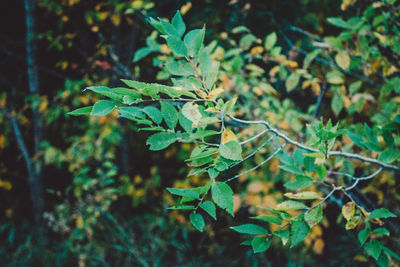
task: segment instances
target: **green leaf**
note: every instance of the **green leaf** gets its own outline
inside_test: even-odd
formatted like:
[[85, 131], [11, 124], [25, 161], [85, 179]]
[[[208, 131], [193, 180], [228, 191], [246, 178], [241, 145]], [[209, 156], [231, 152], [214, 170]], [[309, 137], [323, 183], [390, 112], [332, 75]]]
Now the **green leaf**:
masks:
[[328, 17], [327, 20], [327, 22], [335, 26], [342, 28], [348, 29], [349, 28], [349, 24], [348, 26], [347, 22], [340, 18], [334, 17]]
[[199, 194], [194, 191], [190, 189], [186, 189], [172, 188], [166, 188], [170, 193], [176, 195], [184, 197], [194, 198], [197, 199], [199, 198]]
[[162, 116], [160, 111], [156, 108], [152, 106], [145, 106], [147, 107], [143, 108], [143, 112], [147, 114], [156, 124], [160, 124], [162, 121]]
[[400, 124], [400, 115], [396, 115], [393, 119], [393, 121], [399, 124]]
[[121, 101], [122, 103], [122, 99], [123, 97], [115, 93], [114, 91], [107, 87], [103, 86], [91, 86], [84, 89], [86, 90], [90, 90], [98, 94], [105, 96], [114, 100]]
[[271, 50], [274, 46], [276, 44], [277, 38], [277, 34], [274, 32], [266, 36], [265, 41], [265, 49], [267, 50]]
[[326, 74], [326, 78], [328, 82], [328, 83], [338, 85], [343, 84], [344, 80], [344, 74], [337, 70], [332, 70], [334, 71], [331, 71]]
[[173, 75], [180, 76], [188, 76], [196, 74], [192, 66], [188, 62], [183, 60], [178, 60], [180, 61], [169, 61], [166, 65], [166, 67], [169, 73]]
[[91, 113], [91, 112], [93, 108], [93, 106], [89, 106], [85, 107], [79, 108], [67, 113], [69, 115], [75, 116], [86, 115], [90, 113]]
[[303, 171], [300, 169], [292, 165], [279, 165], [279, 168], [283, 170], [294, 174], [301, 175], [303, 174]]
[[296, 201], [292, 200], [288, 200], [281, 203], [279, 203], [275, 209], [278, 210], [284, 210], [282, 211], [289, 210], [295, 210], [306, 209], [308, 208], [306, 205], [301, 202]]
[[353, 94], [357, 92], [361, 87], [362, 83], [362, 81], [358, 81], [351, 83], [349, 86], [349, 90], [351, 94]]
[[291, 90], [295, 89], [298, 84], [300, 80], [300, 75], [296, 73], [292, 72], [294, 73], [291, 73], [287, 79], [286, 78], [285, 84], [287, 91], [288, 92], [293, 91]]
[[280, 238], [281, 238], [282, 244], [285, 245], [286, 245], [286, 244], [289, 240], [289, 238], [290, 234], [289, 229], [284, 229], [286, 230], [280, 230], [272, 232], [272, 234]]
[[176, 126], [178, 121], [178, 113], [176, 109], [170, 104], [166, 102], [161, 102], [161, 114], [164, 119], [165, 122], [170, 129], [175, 129]]
[[187, 205], [179, 204], [181, 205], [173, 206], [172, 206], [167, 209], [176, 210], [192, 210], [196, 207], [193, 205]]
[[182, 114], [182, 109], [181, 109], [178, 115], [179, 123], [182, 128], [187, 132], [191, 133], [193, 130], [192, 126], [192, 122], [188, 119]]
[[146, 117], [141, 108], [140, 108], [133, 106], [131, 107], [119, 107], [118, 110], [120, 114], [121, 117], [129, 118], [128, 119], [133, 117], [134, 118], [145, 119]]
[[313, 179], [307, 176], [301, 175], [297, 175], [296, 178], [297, 179], [293, 182], [288, 182], [284, 184], [284, 188], [285, 187], [290, 190], [299, 190], [307, 188], [313, 184]]
[[150, 150], [156, 151], [161, 150], [176, 142], [177, 138], [175, 133], [167, 132], [160, 132], [152, 135], [147, 139], [146, 144], [150, 146]]
[[186, 29], [186, 27], [182, 17], [180, 13], [180, 11], [177, 11], [171, 22], [173, 23], [171, 24], [175, 27], [177, 35], [180, 37], [185, 33]]
[[379, 228], [374, 229], [374, 231], [373, 232], [377, 234], [388, 236], [390, 236], [390, 234], [389, 230], [385, 229], [387, 228], [381, 227]]
[[160, 19], [159, 21], [162, 28], [165, 33], [169, 36], [174, 36], [176, 37], [178, 38], [179, 36], [177, 37], [177, 30], [176, 29], [172, 24], [164, 20], [162, 20]]
[[255, 237], [252, 241], [252, 243], [251, 243], [254, 253], [266, 252], [265, 251], [269, 248], [271, 244], [269, 240], [268, 240], [264, 237]]
[[230, 228], [240, 233], [247, 234], [256, 234], [254, 235], [263, 234], [268, 234], [268, 230], [261, 226], [254, 224], [242, 224], [244, 225], [240, 225], [231, 227]]
[[214, 204], [210, 201], [206, 201], [202, 203], [198, 206], [201, 208], [205, 211], [215, 220], [216, 220], [216, 208]]
[[384, 246], [382, 246], [383, 250], [384, 251], [393, 258], [397, 260], [398, 261], [400, 261], [400, 256], [388, 248]]
[[397, 216], [386, 209], [385, 208], [381, 208], [372, 211], [369, 217], [369, 219], [378, 219], [386, 218], [397, 217]]
[[191, 52], [192, 56], [197, 56], [198, 53], [204, 40], [205, 33], [205, 29], [204, 28], [202, 29], [197, 29], [190, 31], [186, 34], [184, 38], [184, 42], [188, 50]]
[[305, 221], [307, 222], [310, 227], [312, 227], [317, 224], [321, 222], [323, 218], [323, 210], [322, 205], [317, 205], [316, 207], [306, 212], [304, 216]]
[[378, 160], [382, 161], [386, 163], [391, 163], [398, 159], [400, 155], [400, 152], [394, 148], [390, 148], [385, 150], [379, 155]]
[[331, 104], [331, 107], [335, 115], [338, 116], [342, 109], [343, 109], [344, 105], [342, 97], [340, 94], [335, 94], [333, 97]]
[[367, 254], [368, 255], [372, 257], [377, 261], [381, 253], [382, 249], [382, 244], [378, 241], [374, 240], [365, 244], [364, 249]]
[[195, 228], [201, 232], [203, 232], [205, 224], [205, 222], [203, 216], [201, 214], [195, 213], [194, 212], [190, 214], [190, 220], [192, 224]]
[[313, 172], [315, 170], [316, 166], [315, 162], [315, 158], [307, 156], [306, 156], [303, 161], [303, 164], [307, 172]]
[[230, 141], [224, 144], [221, 144], [219, 148], [219, 152], [224, 158], [229, 159], [234, 161], [238, 161], [242, 160], [242, 155], [241, 157], [242, 150], [241, 146], [238, 142], [233, 140], [234, 141]]
[[153, 19], [155, 18], [150, 17], [148, 21], [149, 21], [149, 22], [152, 26], [163, 34], [166, 34], [166, 32], [163, 28], [160, 21]]
[[210, 177], [210, 179], [214, 179], [219, 175], [219, 171], [215, 168], [210, 168], [209, 170], [208, 168], [208, 173]]
[[208, 49], [204, 47], [203, 47], [201, 48], [200, 49], [198, 58], [199, 64], [199, 65], [202, 75], [204, 78], [208, 76], [209, 73], [213, 70], [213, 66], [214, 66], [210, 55]]
[[365, 227], [365, 228], [361, 230], [358, 234], [358, 239], [361, 245], [362, 246], [368, 238], [371, 232], [371, 228], [369, 227]]
[[254, 217], [250, 217], [250, 219], [254, 219], [259, 220], [266, 222], [272, 223], [274, 224], [281, 225], [282, 221], [280, 218], [273, 216], [256, 216]]
[[390, 263], [389, 258], [386, 253], [381, 253], [377, 261], [378, 266], [381, 267], [390, 267]]
[[242, 242], [241, 241], [240, 245], [251, 246], [252, 244], [252, 240], [246, 240]]
[[139, 49], [134, 53], [134, 55], [133, 62], [137, 62], [139, 61], [154, 51], [148, 47], [144, 47]]
[[317, 166], [316, 171], [317, 174], [320, 179], [324, 179], [326, 176], [327, 175], [327, 171], [324, 165], [322, 164], [321, 164]]
[[166, 41], [169, 47], [175, 56], [183, 57], [187, 56], [187, 49], [184, 43], [180, 38], [173, 35], [169, 35], [166, 39]]
[[233, 211], [233, 192], [231, 188], [226, 183], [220, 182], [214, 182], [211, 188], [212, 198], [216, 205], [222, 209], [227, 211], [227, 212], [233, 216], [234, 216]]
[[317, 49], [307, 54], [304, 59], [303, 64], [303, 69], [307, 69], [312, 62], [322, 51], [321, 49]]
[[103, 116], [109, 114], [115, 107], [116, 106], [114, 102], [113, 101], [105, 100], [100, 100], [94, 104], [93, 108], [90, 114], [96, 116]]
[[134, 99], [141, 98], [142, 95], [140, 93], [133, 89], [121, 87], [116, 87], [111, 89], [117, 93], [117, 94], [125, 96], [128, 96]]
[[292, 248], [304, 240], [307, 236], [310, 230], [309, 226], [304, 222], [302, 221], [295, 221], [291, 226], [291, 243], [290, 247]]

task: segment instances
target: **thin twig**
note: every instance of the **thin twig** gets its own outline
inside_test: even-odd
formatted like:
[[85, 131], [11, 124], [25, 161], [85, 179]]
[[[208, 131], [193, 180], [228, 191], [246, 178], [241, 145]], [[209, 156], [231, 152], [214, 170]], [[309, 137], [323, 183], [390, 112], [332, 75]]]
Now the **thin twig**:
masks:
[[[311, 147], [309, 147], [290, 138], [283, 133], [277, 129], [272, 127], [267, 121], [259, 120], [250, 121], [248, 120], [244, 120], [236, 118], [229, 114], [227, 114], [229, 118], [233, 120], [241, 123], [250, 124], [260, 124], [264, 125], [273, 133], [277, 136], [283, 139], [288, 143], [294, 145], [307, 151], [312, 152], [319, 153], [319, 150]], [[378, 165], [384, 168], [400, 172], [400, 168], [396, 166], [382, 162], [376, 159], [361, 156], [361, 155], [350, 153], [339, 151], [330, 151], [327, 156], [339, 156], [347, 158], [356, 159]]]
[[353, 189], [358, 183], [358, 182], [362, 180], [366, 180], [371, 179], [380, 173], [383, 169], [383, 167], [382, 167], [380, 168], [374, 173], [368, 176], [360, 177], [357, 178], [353, 177], [351, 178], [355, 180], [355, 181], [351, 186], [347, 187], [343, 190], [348, 191], [349, 191]]
[[224, 181], [226, 183], [231, 181], [252, 171], [260, 167], [270, 160], [285, 147], [286, 143], [284, 143], [284, 144], [278, 147], [272, 154], [259, 164], [250, 169], [236, 175]]
[[264, 147], [272, 140], [274, 136], [271, 136], [269, 139], [262, 144], [255, 150], [251, 153], [242, 159], [242, 161], [236, 163], [229, 167], [232, 168], [240, 164], [256, 154], [256, 153]]
[[270, 131], [269, 129], [266, 129], [256, 135], [248, 139], [241, 142], [239, 143], [242, 145], [252, 141], [256, 139], [261, 136]]

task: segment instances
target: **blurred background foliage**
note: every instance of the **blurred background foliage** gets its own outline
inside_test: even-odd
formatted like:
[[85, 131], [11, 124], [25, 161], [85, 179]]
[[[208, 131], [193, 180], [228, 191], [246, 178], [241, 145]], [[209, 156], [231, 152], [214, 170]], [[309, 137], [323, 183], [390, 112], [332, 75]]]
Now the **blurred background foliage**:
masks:
[[[355, 131], [361, 129], [364, 122], [377, 126], [389, 122], [399, 110], [399, 21], [399, 8], [395, 1], [315, 0], [246, 1], [242, 0], [221, 1], [201, 0], [196, 1], [106, 0], [91, 1], [75, 0], [35, 0], [36, 33], [33, 37], [38, 45], [39, 94], [29, 94], [26, 75], [25, 28], [25, 13], [23, 1], [9, 1], [1, 11], [0, 56], [0, 107], [3, 111], [0, 116], [0, 257], [4, 266], [175, 266], [219, 266], [227, 263], [236, 266], [343, 266], [373, 264], [362, 252], [354, 233], [344, 230], [339, 207], [332, 202], [322, 225], [314, 227], [304, 245], [291, 250], [276, 244], [266, 253], [254, 255], [248, 248], [240, 245], [240, 236], [229, 231], [230, 218], [208, 223], [204, 234], [194, 231], [184, 213], [166, 210], [174, 201], [164, 188], [204, 184], [202, 175], [185, 178], [188, 169], [184, 162], [193, 147], [187, 144], [175, 145], [163, 152], [150, 152], [145, 145], [145, 133], [113, 114], [107, 117], [69, 118], [65, 113], [78, 107], [92, 104], [98, 100], [94, 94], [81, 94], [82, 89], [91, 85], [121, 86], [120, 78], [139, 79], [143, 81], [166, 80], [170, 76], [161, 66], [171, 57], [168, 47], [157, 42], [157, 35], [146, 21], [148, 17], [170, 17], [180, 9], [186, 24], [193, 28], [207, 27], [206, 40], [217, 40], [211, 56], [221, 61], [220, 85], [231, 95], [240, 95], [241, 112], [257, 117], [267, 115], [271, 123], [304, 139], [304, 125], [320, 115], [356, 124]], [[254, 206], [272, 206], [282, 197], [283, 173], [278, 170], [279, 159], [274, 159], [269, 165], [240, 178], [235, 187], [235, 222], [244, 221], [250, 214], [261, 214]], [[363, 188], [359, 195], [370, 209], [384, 205], [399, 213], [399, 187], [395, 182], [394, 174], [388, 173]], [[25, 164], [10, 117], [16, 118], [22, 137], [41, 178], [44, 203], [43, 215], [35, 225]], [[356, 18], [377, 4], [369, 18], [374, 35], [367, 38], [338, 21], [327, 22], [328, 17]], [[39, 150], [35, 153], [32, 133], [34, 126], [33, 113], [35, 109], [39, 111], [43, 132]], [[392, 236], [393, 250], [399, 249], [398, 224], [391, 224], [397, 235]], [[346, 137], [337, 147], [349, 145], [352, 141]], [[256, 164], [263, 159], [255, 157]]]

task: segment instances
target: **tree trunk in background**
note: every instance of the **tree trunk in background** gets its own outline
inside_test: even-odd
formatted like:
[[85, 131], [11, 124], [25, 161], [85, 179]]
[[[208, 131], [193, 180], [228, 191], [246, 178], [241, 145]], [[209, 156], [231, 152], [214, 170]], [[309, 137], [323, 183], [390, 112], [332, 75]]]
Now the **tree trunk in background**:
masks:
[[[32, 121], [33, 127], [34, 149], [34, 162], [32, 162], [34, 169], [34, 173], [33, 177], [28, 177], [28, 181], [33, 208], [35, 223], [40, 224], [42, 220], [44, 209], [44, 204], [43, 189], [41, 181], [42, 163], [40, 159], [38, 159], [37, 155], [40, 150], [40, 143], [42, 139], [42, 128], [41, 117], [37, 105], [32, 105], [31, 103], [33, 120]], [[38, 101], [39, 95], [39, 80], [37, 60], [37, 43], [35, 37], [35, 17], [34, 12], [35, 8], [35, 4], [33, 0], [24, 0], [24, 6], [26, 14], [26, 56], [27, 68], [28, 86], [30, 93], [34, 100]]]
[[[116, 64], [119, 69], [118, 73], [115, 73], [114, 78], [111, 82], [118, 84], [121, 78], [130, 79], [134, 79], [133, 75], [129, 70], [129, 65], [132, 60], [136, 39], [136, 29], [135, 24], [129, 26], [130, 28], [127, 34], [123, 34], [126, 39], [122, 40], [121, 27], [120, 25], [112, 27], [111, 40], [112, 50], [117, 58]], [[128, 128], [125, 120], [118, 120], [120, 125], [121, 125], [122, 131], [120, 150], [120, 160], [119, 165], [120, 173], [124, 175], [129, 175], [131, 167], [131, 157], [128, 134]], [[124, 77], [119, 76], [122, 74]]]

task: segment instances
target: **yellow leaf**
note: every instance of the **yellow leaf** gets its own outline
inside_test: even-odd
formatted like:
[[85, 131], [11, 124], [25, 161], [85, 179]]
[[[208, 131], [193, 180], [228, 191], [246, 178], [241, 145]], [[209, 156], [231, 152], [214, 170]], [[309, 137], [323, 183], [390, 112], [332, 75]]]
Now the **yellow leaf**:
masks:
[[367, 212], [363, 207], [359, 207], [363, 215], [367, 218], [369, 217], [370, 213], [371, 212]]
[[314, 199], [321, 199], [321, 197], [318, 193], [310, 191], [305, 191], [307, 192], [291, 193], [291, 192], [283, 194], [287, 197], [293, 199], [305, 200]]
[[261, 193], [259, 192], [263, 191], [264, 186], [262, 182], [258, 181], [253, 181], [255, 182], [250, 183], [247, 188], [248, 192], [253, 193]]
[[112, 15], [111, 18], [112, 23], [116, 26], [120, 25], [121, 21], [121, 17], [118, 15]]
[[84, 223], [83, 219], [80, 215], [76, 220], [76, 227], [78, 228], [82, 228], [83, 227], [83, 223]]
[[190, 2], [188, 2], [182, 6], [180, 10], [181, 15], [185, 15], [191, 8], [192, 7], [192, 3]]
[[324, 248], [325, 244], [322, 238], [319, 238], [315, 240], [313, 247], [314, 252], [319, 255], [322, 255]]
[[386, 36], [376, 32], [374, 32], [374, 34], [379, 40], [382, 44], [386, 44], [387, 39]]
[[198, 96], [204, 99], [207, 98], [207, 94], [202, 90], [195, 88], [194, 90]]
[[280, 66], [278, 65], [276, 66], [275, 66], [272, 68], [271, 69], [269, 73], [270, 76], [273, 77], [279, 72]]
[[213, 99], [217, 97], [219, 95], [224, 92], [224, 89], [222, 88], [217, 88], [213, 90], [212, 90], [207, 97], [207, 99]]
[[348, 220], [345, 226], [346, 231], [347, 230], [351, 230], [355, 228], [361, 221], [361, 216], [354, 216], [349, 220]]
[[47, 98], [43, 98], [43, 99], [40, 104], [39, 108], [39, 112], [41, 113], [45, 111], [48, 105], [48, 103]]
[[234, 203], [233, 212], [235, 213], [240, 209], [241, 205], [241, 199], [239, 195], [237, 194], [235, 194], [234, 197]]
[[350, 57], [347, 52], [343, 51], [341, 51], [337, 53], [335, 57], [335, 60], [339, 67], [343, 68], [344, 69], [348, 69], [350, 65], [351, 60]]
[[231, 130], [227, 129], [226, 128], [222, 134], [221, 141], [222, 144], [224, 144], [231, 141], [237, 141], [237, 137], [236, 136]]
[[255, 46], [257, 47], [253, 47], [250, 52], [251, 55], [256, 55], [261, 54], [264, 50], [265, 49], [261, 46]]
[[342, 208], [342, 214], [347, 221], [351, 220], [354, 215], [355, 211], [355, 202], [353, 201], [349, 202], [347, 202]]
[[5, 137], [6, 136], [2, 135], [0, 137], [0, 149], [3, 149], [5, 146]]
[[101, 21], [105, 20], [108, 16], [109, 14], [109, 12], [106, 11], [98, 13], [98, 16]]

